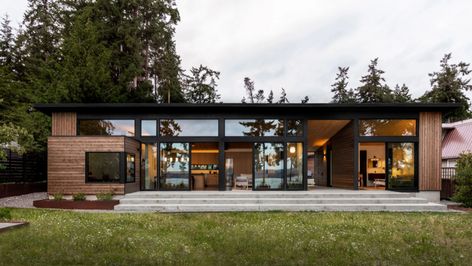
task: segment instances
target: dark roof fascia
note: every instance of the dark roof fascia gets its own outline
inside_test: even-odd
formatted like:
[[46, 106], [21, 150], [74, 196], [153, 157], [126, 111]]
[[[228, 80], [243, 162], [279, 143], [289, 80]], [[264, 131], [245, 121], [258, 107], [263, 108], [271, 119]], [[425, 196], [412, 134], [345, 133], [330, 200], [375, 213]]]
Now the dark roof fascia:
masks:
[[314, 110], [328, 112], [409, 112], [436, 111], [445, 114], [451, 112], [460, 107], [460, 104], [450, 103], [384, 103], [345, 104], [327, 103], [318, 103], [296, 104], [292, 103], [284, 104], [254, 104], [232, 103], [202, 104], [190, 104], [186, 103], [176, 104], [136, 103], [59, 103], [57, 104], [35, 104], [34, 108], [39, 111], [49, 115], [54, 112], [72, 112], [99, 113], [103, 112], [108, 113], [118, 112], [123, 113], [148, 113], [162, 111], [169, 113], [176, 111], [181, 112], [196, 113], [219, 112], [217, 113], [234, 112], [240, 112], [244, 109], [245, 112], [261, 112], [259, 111], [268, 112], [273, 111], [280, 112], [289, 111], [302, 113], [310, 110]]

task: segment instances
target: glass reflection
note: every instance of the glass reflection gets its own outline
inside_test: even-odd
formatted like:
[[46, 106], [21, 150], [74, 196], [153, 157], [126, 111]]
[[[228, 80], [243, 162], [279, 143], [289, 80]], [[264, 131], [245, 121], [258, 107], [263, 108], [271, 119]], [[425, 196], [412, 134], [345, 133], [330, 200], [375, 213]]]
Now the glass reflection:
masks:
[[218, 120], [192, 119], [194, 120], [186, 119], [181, 119], [177, 120], [171, 119], [161, 119], [160, 122], [160, 129], [159, 127], [160, 136], [218, 136]]
[[264, 136], [283, 136], [284, 132], [284, 123], [283, 119], [258, 119], [238, 120], [234, 120], [230, 119], [225, 121], [225, 136], [253, 136], [257, 137]]
[[287, 135], [290, 136], [303, 136], [303, 121], [301, 120], [296, 120], [291, 119], [287, 120]]
[[141, 123], [141, 136], [156, 136], [157, 123], [156, 120], [142, 120]]
[[389, 189], [408, 190], [415, 189], [415, 143], [388, 143], [388, 185]]
[[281, 143], [254, 143], [254, 154], [255, 160], [254, 159], [255, 176], [254, 187], [256, 190], [260, 190], [283, 189], [284, 164], [283, 166], [284, 154], [284, 145]]
[[153, 143], [154, 144], [141, 144], [141, 175], [143, 179], [141, 183], [143, 190], [152, 190], [156, 189], [157, 169], [157, 144]]
[[303, 147], [302, 143], [298, 142], [299, 143], [287, 143], [287, 185], [289, 189], [303, 189]]
[[134, 120], [79, 120], [79, 135], [111, 135], [130, 136], [134, 136], [135, 130]]
[[189, 143], [160, 143], [160, 173], [159, 184], [161, 189], [166, 190], [189, 190]]
[[377, 119], [373, 120], [359, 120], [359, 134], [362, 136], [416, 136], [416, 120], [406, 120], [384, 119]]

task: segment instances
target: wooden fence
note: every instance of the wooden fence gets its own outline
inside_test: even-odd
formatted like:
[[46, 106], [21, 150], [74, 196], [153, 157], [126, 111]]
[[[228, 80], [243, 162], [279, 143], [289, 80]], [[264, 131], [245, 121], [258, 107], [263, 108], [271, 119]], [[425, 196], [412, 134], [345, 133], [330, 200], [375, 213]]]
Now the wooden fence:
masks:
[[455, 191], [455, 178], [456, 168], [454, 167], [442, 167], [441, 182], [442, 182], [441, 193], [440, 192], [441, 199], [450, 199], [453, 195]]

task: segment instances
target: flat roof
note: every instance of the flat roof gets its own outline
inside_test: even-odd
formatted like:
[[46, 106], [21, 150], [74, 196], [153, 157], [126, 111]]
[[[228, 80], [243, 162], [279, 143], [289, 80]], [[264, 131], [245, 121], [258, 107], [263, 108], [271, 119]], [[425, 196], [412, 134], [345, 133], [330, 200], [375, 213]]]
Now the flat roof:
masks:
[[336, 112], [340, 113], [349, 112], [411, 112], [434, 111], [448, 113], [460, 107], [460, 104], [452, 103], [363, 103], [349, 104], [327, 103], [308, 103], [304, 104], [298, 103], [277, 104], [259, 103], [261, 104], [239, 103], [222, 103], [206, 104], [174, 103], [170, 104], [164, 103], [58, 103], [56, 104], [35, 104], [34, 108], [39, 111], [49, 115], [53, 112], [106, 113], [127, 113], [131, 114], [138, 113], [175, 113], [203, 114], [224, 113], [269, 113], [273, 112], [278, 113], [305, 113], [310, 111], [323, 112]]

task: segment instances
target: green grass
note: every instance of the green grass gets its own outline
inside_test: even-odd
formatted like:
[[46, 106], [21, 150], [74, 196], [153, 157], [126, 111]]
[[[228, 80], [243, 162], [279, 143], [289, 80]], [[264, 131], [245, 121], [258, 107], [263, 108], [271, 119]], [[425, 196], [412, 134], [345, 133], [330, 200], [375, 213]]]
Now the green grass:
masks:
[[141, 214], [93, 213], [41, 210], [12, 209], [12, 220], [25, 220], [31, 222], [29, 226], [5, 232], [0, 234], [0, 265], [150, 265], [166, 265], [170, 264], [189, 265], [365, 265], [467, 265], [472, 261], [472, 214], [442, 213], [292, 213], [277, 212], [257, 213], [162, 214], [155, 213]]

